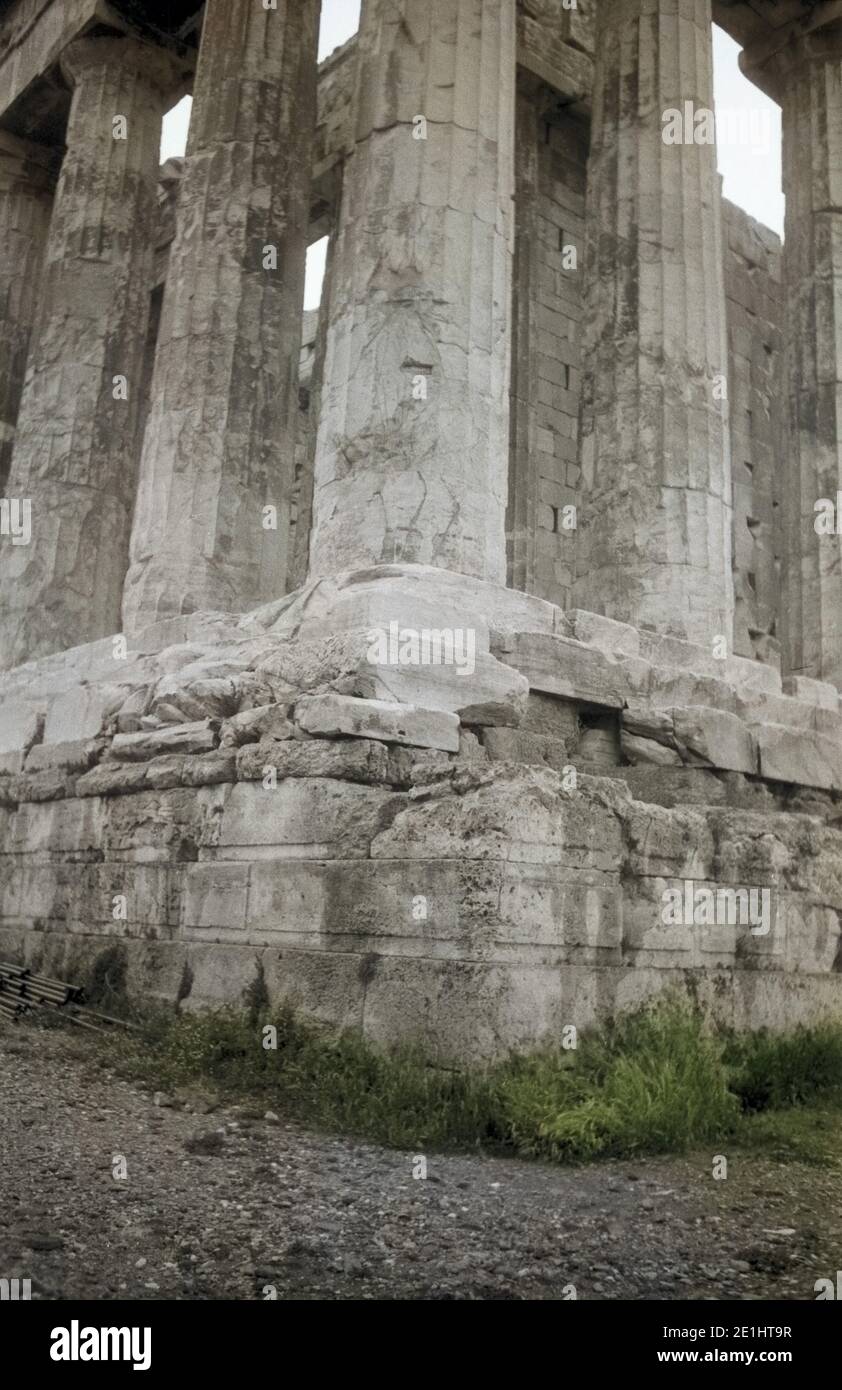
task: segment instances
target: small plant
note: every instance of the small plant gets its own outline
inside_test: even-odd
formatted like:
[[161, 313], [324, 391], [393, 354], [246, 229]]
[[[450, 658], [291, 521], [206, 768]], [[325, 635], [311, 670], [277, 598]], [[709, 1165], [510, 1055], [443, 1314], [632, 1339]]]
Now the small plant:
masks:
[[821, 1096], [842, 1095], [842, 1026], [827, 1023], [809, 1027], [801, 1027], [788, 1034], [771, 1034], [764, 1032], [735, 1037], [730, 1043], [728, 1053], [732, 1088], [739, 1097], [744, 1111], [755, 1111], [799, 1105]]

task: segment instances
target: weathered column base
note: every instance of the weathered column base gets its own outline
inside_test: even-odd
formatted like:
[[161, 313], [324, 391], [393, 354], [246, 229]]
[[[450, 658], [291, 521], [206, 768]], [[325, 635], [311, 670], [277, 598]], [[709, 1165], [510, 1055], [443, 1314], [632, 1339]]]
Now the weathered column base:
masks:
[[[797, 680], [785, 692], [774, 669], [749, 661], [716, 662], [701, 648], [423, 566], [383, 566], [322, 581], [247, 615], [198, 614], [149, 629], [122, 660], [108, 640], [32, 663], [0, 678], [0, 953], [82, 982], [107, 972], [130, 992], [191, 1008], [241, 1001], [257, 982], [272, 1001], [289, 1000], [307, 1016], [362, 1031], [379, 1044], [413, 1038], [441, 1058], [480, 1059], [554, 1040], [569, 1023], [580, 1029], [672, 986], [687, 987], [735, 1026], [785, 1026], [842, 1011], [839, 856], [842, 851], [842, 715], [835, 689]], [[673, 921], [664, 915], [669, 895], [681, 905], [710, 902], [726, 919]], [[758, 894], [749, 917], [726, 918], [740, 891]]]

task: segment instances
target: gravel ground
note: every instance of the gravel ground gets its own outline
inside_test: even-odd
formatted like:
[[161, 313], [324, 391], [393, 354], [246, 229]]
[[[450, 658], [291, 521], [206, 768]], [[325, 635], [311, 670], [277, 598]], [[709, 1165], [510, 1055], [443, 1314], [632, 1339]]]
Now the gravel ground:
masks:
[[279, 1299], [563, 1299], [573, 1285], [578, 1299], [814, 1299], [813, 1283], [842, 1267], [842, 1222], [838, 1173], [732, 1154], [728, 1180], [713, 1182], [710, 1153], [679, 1160], [638, 1160], [568, 1169], [486, 1157], [427, 1154], [427, 1180], [413, 1178], [413, 1155], [346, 1138], [326, 1136], [194, 1093], [170, 1101], [113, 1075], [83, 1036], [29, 1024], [0, 1028], [0, 1277], [30, 1277], [34, 1299], [257, 1299], [276, 1293]]

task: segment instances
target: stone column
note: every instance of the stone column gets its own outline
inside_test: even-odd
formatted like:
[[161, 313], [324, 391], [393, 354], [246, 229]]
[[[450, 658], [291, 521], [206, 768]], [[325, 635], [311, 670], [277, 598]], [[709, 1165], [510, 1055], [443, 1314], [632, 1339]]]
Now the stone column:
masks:
[[12, 545], [0, 537], [0, 666], [8, 666], [118, 631], [136, 477], [132, 462], [150, 289], [160, 136], [166, 89], [176, 80], [172, 62], [164, 52], [130, 39], [101, 37], [75, 41], [63, 54], [62, 69], [73, 87], [65, 155], [56, 192], [45, 257], [41, 301], [20, 411], [8, 490], [10, 496], [32, 501], [32, 538], [29, 545]]
[[516, 169], [514, 291], [511, 342], [512, 346], [509, 468], [507, 518], [508, 585], [528, 593], [535, 593], [539, 492], [533, 388], [538, 377], [537, 350], [540, 310], [534, 284], [538, 271], [538, 247], [540, 239], [539, 198], [539, 125], [537, 83], [521, 74], [516, 95]]
[[5, 486], [9, 475], [15, 429], [23, 386], [31, 330], [35, 319], [40, 287], [41, 269], [52, 207], [54, 183], [54, 152], [49, 148], [23, 141], [0, 129], [0, 496], [5, 496]]
[[336, 286], [329, 326], [315, 471], [310, 577], [392, 561], [425, 563], [504, 584], [506, 575], [505, 520], [509, 439], [509, 380], [514, 178], [515, 0], [365, 0], [361, 16], [355, 148], [346, 167], [334, 272]]
[[[592, 141], [588, 180], [587, 239], [587, 376], [582, 422], [583, 503], [580, 514], [575, 597], [577, 606], [709, 646], [716, 635], [730, 640], [733, 618], [730, 446], [724, 385], [727, 357], [719, 195], [715, 144], [695, 142], [712, 131], [710, 120], [700, 115], [698, 127], [687, 114], [713, 111], [711, 0], [599, 0]], [[677, 125], [667, 112], [680, 112], [683, 143], [665, 143]]]
[[285, 592], [289, 523], [289, 497], [294, 465], [297, 395], [317, 70], [319, 0], [278, 0], [278, 8], [266, 9], [254, 0], [208, 0], [194, 91], [193, 108], [158, 343], [123, 611], [126, 631], [137, 631], [157, 620], [202, 609], [245, 610]]
[[789, 424], [787, 463], [781, 480], [782, 540], [782, 658], [785, 671], [842, 685], [842, 518], [839, 513], [842, 490], [842, 157], [842, 28], [836, 27], [794, 39], [755, 70], [749, 51], [742, 65], [782, 106], [783, 138], [783, 183], [786, 196], [784, 356]]

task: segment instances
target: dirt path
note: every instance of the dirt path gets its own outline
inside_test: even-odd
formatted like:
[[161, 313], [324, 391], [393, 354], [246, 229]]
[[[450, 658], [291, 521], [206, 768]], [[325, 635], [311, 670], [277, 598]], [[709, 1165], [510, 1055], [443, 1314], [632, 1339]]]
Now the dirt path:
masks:
[[586, 1299], [812, 1299], [814, 1282], [842, 1267], [842, 1222], [838, 1174], [732, 1154], [727, 1182], [713, 1182], [708, 1153], [689, 1160], [628, 1161], [572, 1170], [490, 1158], [427, 1155], [427, 1179], [413, 1179], [413, 1156], [256, 1117], [245, 1107], [221, 1107], [206, 1114], [156, 1105], [151, 1094], [114, 1076], [83, 1038], [26, 1024], [14, 1029], [0, 1024], [0, 1277], [30, 1277], [35, 1298], [255, 1299], [270, 1285], [281, 1299], [561, 1299], [571, 1284]]

